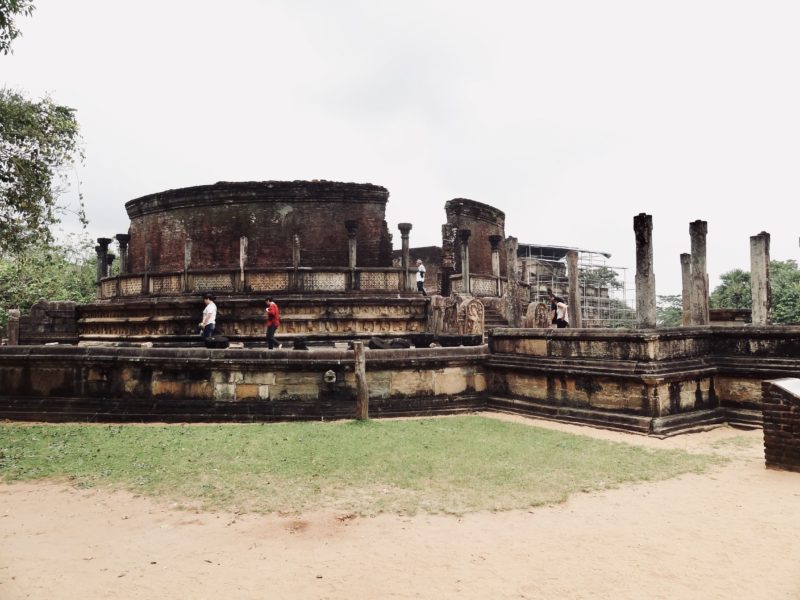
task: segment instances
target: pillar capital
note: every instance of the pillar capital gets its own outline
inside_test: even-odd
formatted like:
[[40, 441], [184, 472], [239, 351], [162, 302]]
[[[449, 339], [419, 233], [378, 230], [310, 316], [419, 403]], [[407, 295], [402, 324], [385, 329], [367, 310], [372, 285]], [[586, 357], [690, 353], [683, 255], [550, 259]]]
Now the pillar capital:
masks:
[[130, 237], [132, 237], [128, 234], [116, 234], [116, 236], [115, 237], [121, 247], [124, 247], [128, 245], [130, 241]]
[[400, 230], [402, 238], [403, 237], [407, 237], [409, 234], [412, 228], [412, 224], [410, 223], [398, 223], [398, 229]]
[[107, 250], [109, 245], [113, 241], [112, 238], [107, 238], [101, 237], [96, 239], [98, 243], [102, 249]]
[[358, 220], [345, 220], [345, 226], [347, 230], [348, 236], [353, 239], [357, 234], [358, 228]]
[[458, 236], [462, 243], [466, 243], [469, 239], [471, 235], [471, 230], [469, 229], [458, 229]]
[[491, 248], [493, 252], [498, 250], [499, 246], [499, 243], [503, 240], [503, 236], [496, 234], [492, 235], [489, 235], [488, 238], [491, 245]]

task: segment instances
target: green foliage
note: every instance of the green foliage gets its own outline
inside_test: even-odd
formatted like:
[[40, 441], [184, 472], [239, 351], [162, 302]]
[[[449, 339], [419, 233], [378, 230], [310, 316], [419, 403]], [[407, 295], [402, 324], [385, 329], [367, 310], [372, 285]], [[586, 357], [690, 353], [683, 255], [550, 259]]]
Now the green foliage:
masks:
[[[51, 241], [50, 227], [57, 222], [60, 210], [57, 200], [60, 191], [57, 184], [64, 181], [66, 169], [82, 156], [78, 126], [73, 109], [55, 104], [49, 97], [34, 102], [13, 91], [4, 88], [0, 92], [0, 253], [19, 250], [36, 241]], [[82, 201], [77, 213], [85, 225]]]
[[34, 8], [32, 0], [0, 0], [0, 54], [8, 55], [11, 51], [10, 45], [16, 38], [20, 36], [20, 32], [16, 26], [14, 20], [16, 16], [30, 16], [33, 12]]
[[418, 511], [460, 513], [477, 510], [506, 510], [564, 501], [570, 494], [613, 487], [629, 481], [656, 480], [703, 470], [721, 459], [673, 450], [651, 450], [476, 416], [441, 419], [254, 425], [186, 426], [0, 425], [0, 479], [7, 482], [48, 478], [68, 478], [76, 486], [111, 485], [207, 508], [265, 512], [295, 512], [325, 508], [371, 514], [383, 512], [414, 513]]
[[[771, 318], [773, 323], [779, 324], [800, 323], [800, 273], [797, 262], [793, 260], [779, 261], [770, 261], [770, 273], [772, 300]], [[722, 275], [720, 285], [715, 288], [710, 297], [710, 308], [751, 308], [752, 302], [750, 272], [736, 269]]]
[[677, 327], [682, 325], [683, 321], [682, 295], [660, 295], [657, 297], [656, 318], [658, 327]]
[[752, 305], [751, 283], [750, 272], [739, 269], [735, 269], [720, 276], [721, 282], [713, 291], [710, 296], [709, 302], [710, 308], [746, 309], [750, 309]]
[[592, 268], [579, 269], [579, 280], [586, 285], [612, 289], [622, 289], [623, 283], [619, 280], [617, 272], [610, 268], [605, 266], [601, 266]]
[[24, 312], [40, 299], [58, 301], [69, 300], [79, 302], [88, 302], [95, 299], [96, 256], [88, 239], [71, 238], [62, 244], [56, 245], [31, 246], [24, 250], [0, 257], [0, 323], [6, 324], [9, 309], [18, 308]]

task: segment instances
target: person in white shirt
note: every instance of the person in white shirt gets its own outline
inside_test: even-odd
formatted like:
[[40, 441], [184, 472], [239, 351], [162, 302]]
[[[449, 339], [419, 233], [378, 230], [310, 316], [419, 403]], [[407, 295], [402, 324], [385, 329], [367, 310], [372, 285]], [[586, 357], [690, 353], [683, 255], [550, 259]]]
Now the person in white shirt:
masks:
[[427, 296], [426, 292], [424, 288], [424, 282], [426, 271], [426, 269], [421, 259], [417, 259], [416, 262], [417, 268], [416, 281], [417, 287], [417, 291], [421, 292], [423, 296]]
[[203, 299], [205, 306], [203, 313], [203, 319], [200, 324], [201, 332], [201, 337], [204, 339], [211, 337], [214, 333], [217, 313], [217, 308], [214, 301], [215, 297], [210, 294], [204, 294]]

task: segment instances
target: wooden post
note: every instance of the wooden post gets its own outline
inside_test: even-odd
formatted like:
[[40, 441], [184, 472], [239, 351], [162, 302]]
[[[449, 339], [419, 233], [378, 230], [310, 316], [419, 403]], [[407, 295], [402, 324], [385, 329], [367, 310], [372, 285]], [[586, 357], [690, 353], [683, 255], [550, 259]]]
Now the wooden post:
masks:
[[366, 375], [366, 367], [365, 352], [363, 342], [357, 341], [353, 342], [356, 385], [356, 413], [355, 418], [359, 420], [364, 420], [369, 418], [369, 396]]

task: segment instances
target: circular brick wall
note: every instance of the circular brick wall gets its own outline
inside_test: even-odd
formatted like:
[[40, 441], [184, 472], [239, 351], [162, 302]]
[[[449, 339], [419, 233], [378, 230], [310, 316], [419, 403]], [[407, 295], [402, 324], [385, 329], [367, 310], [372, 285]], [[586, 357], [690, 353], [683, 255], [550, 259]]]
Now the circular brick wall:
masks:
[[[504, 224], [505, 220], [505, 213], [491, 206], [469, 199], [457, 198], [445, 202], [445, 210], [448, 224], [456, 225], [460, 229], [468, 229], [472, 231], [468, 242], [470, 271], [474, 274], [491, 275], [492, 269], [490, 235], [500, 235], [505, 240]], [[505, 241], [501, 241], [499, 245], [501, 275], [505, 276], [506, 272]], [[456, 245], [456, 270], [460, 272], [460, 254], [457, 240]]]
[[301, 251], [301, 267], [348, 266], [348, 239], [345, 220], [358, 222], [357, 243], [357, 267], [391, 267], [391, 240], [385, 220], [385, 209], [389, 194], [386, 188], [374, 185], [323, 181], [226, 182], [167, 191], [149, 195], [126, 202], [126, 209], [130, 218], [129, 271], [135, 273], [145, 271], [145, 247], [150, 247], [150, 273], [184, 270], [186, 241], [191, 240], [191, 269], [239, 268], [240, 236], [248, 239], [248, 268], [292, 266], [292, 238], [299, 235]]

